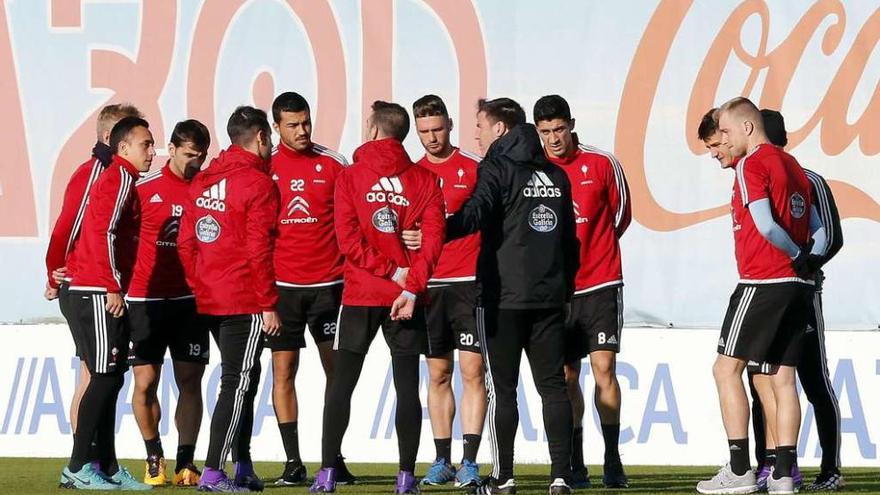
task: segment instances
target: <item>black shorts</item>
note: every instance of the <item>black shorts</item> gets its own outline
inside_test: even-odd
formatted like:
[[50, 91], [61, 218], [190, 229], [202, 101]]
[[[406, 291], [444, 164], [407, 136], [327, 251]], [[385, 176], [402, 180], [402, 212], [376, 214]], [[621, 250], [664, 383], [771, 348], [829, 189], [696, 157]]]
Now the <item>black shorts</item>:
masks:
[[69, 285], [66, 281], [60, 284], [58, 292], [58, 298], [60, 310], [67, 323], [74, 342], [75, 350], [75, 354], [78, 358], [82, 359], [81, 345], [79, 341], [79, 333], [74, 329], [78, 319], [75, 316], [71, 307], [70, 298]]
[[149, 364], [163, 364], [166, 350], [170, 350], [172, 360], [205, 364], [209, 362], [209, 333], [205, 318], [197, 315], [195, 299], [188, 299], [145, 301], [132, 301], [128, 303], [128, 312], [131, 329], [132, 346], [129, 355], [129, 364], [135, 366]]
[[430, 357], [442, 356], [456, 349], [469, 352], [480, 353], [480, 343], [477, 337], [475, 318], [476, 285], [472, 282], [465, 282], [429, 288], [428, 293], [430, 304], [426, 309], [429, 340]]
[[274, 351], [291, 351], [306, 347], [305, 328], [307, 324], [315, 343], [329, 342], [333, 341], [335, 337], [343, 286], [339, 284], [316, 288], [295, 288], [279, 287], [279, 299], [277, 310], [282, 323], [280, 335], [272, 336], [266, 335], [265, 339], [266, 346]]
[[718, 353], [746, 361], [771, 365], [796, 366], [800, 357], [803, 337], [811, 311], [812, 286], [796, 282], [766, 284], [738, 284], [731, 297], [727, 313], [725, 317], [717, 347]]
[[[814, 290], [806, 327], [801, 344], [800, 360], [798, 364], [799, 368], [806, 363], [821, 363], [825, 361], [824, 339], [820, 337], [820, 324], [824, 329], [824, 321], [821, 321], [821, 310], [822, 304], [821, 295], [821, 291]], [[771, 375], [776, 373], [778, 367], [766, 362], [749, 361], [747, 365], [748, 372], [752, 374], [762, 374]]]
[[342, 306], [334, 346], [335, 351], [341, 349], [361, 354], [366, 354], [381, 325], [385, 340], [393, 356], [401, 356], [427, 354], [429, 349], [425, 311], [423, 306], [416, 306], [412, 319], [395, 321], [390, 319], [390, 307], [346, 306]]
[[611, 351], [619, 354], [623, 323], [623, 309], [622, 286], [607, 288], [581, 295], [574, 296], [571, 302], [571, 308], [566, 323], [567, 340], [566, 347], [566, 363], [577, 361], [596, 351]]
[[81, 357], [92, 374], [111, 374], [124, 373], [127, 368], [127, 359], [129, 348], [129, 327], [127, 310], [121, 318], [114, 317], [105, 310], [107, 300], [105, 292], [70, 290], [69, 301], [72, 316], [77, 320], [73, 328], [82, 353]]

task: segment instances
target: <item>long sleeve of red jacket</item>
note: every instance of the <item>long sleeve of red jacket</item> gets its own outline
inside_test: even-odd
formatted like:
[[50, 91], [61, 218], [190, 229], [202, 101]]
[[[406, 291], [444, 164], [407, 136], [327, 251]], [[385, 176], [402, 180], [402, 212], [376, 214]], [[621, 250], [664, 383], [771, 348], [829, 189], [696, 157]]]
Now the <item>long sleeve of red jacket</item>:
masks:
[[624, 173], [623, 168], [617, 159], [609, 155], [610, 167], [606, 175], [606, 190], [608, 194], [609, 203], [614, 214], [614, 229], [618, 238], [622, 236], [631, 222], [631, 206], [629, 188]]
[[121, 260], [116, 247], [117, 235], [120, 225], [120, 220], [125, 221], [123, 212], [128, 204], [135, 185], [135, 178], [120, 168], [108, 170], [108, 178], [98, 182], [89, 195], [89, 205], [83, 233], [84, 240], [94, 244], [90, 250], [95, 257], [93, 265], [97, 271], [95, 275], [99, 282], [110, 294], [122, 292]]
[[85, 210], [85, 197], [87, 189], [97, 176], [92, 160], [87, 166], [80, 166], [71, 177], [66, 187], [61, 211], [55, 223], [49, 242], [46, 255], [46, 267], [49, 286], [55, 288], [59, 287], [52, 277], [52, 271], [66, 266], [66, 259], [74, 239], [79, 232], [75, 232], [79, 227], [77, 219], [82, 220], [81, 216]]
[[248, 199], [246, 214], [246, 238], [248, 257], [248, 262], [252, 276], [253, 285], [259, 306], [265, 311], [274, 310], [278, 301], [273, 262], [274, 232], [279, 206], [279, 197], [277, 189], [272, 181], [267, 177], [265, 181], [256, 182], [253, 195]]
[[177, 247], [178, 253], [184, 272], [187, 284], [194, 293], [196, 289], [195, 285], [196, 277], [197, 242], [195, 235], [195, 221], [193, 209], [189, 204], [184, 210], [180, 223], [177, 241]]
[[346, 257], [347, 261], [380, 277], [391, 278], [398, 266], [393, 260], [368, 244], [360, 228], [356, 207], [352, 200], [352, 196], [350, 190], [348, 174], [344, 172], [337, 180], [334, 197], [334, 221], [338, 245], [342, 254]]
[[411, 256], [411, 266], [406, 279], [405, 290], [417, 295], [424, 292], [440, 257], [445, 239], [445, 202], [439, 185], [434, 182], [421, 218], [421, 228], [423, 236], [422, 247]]

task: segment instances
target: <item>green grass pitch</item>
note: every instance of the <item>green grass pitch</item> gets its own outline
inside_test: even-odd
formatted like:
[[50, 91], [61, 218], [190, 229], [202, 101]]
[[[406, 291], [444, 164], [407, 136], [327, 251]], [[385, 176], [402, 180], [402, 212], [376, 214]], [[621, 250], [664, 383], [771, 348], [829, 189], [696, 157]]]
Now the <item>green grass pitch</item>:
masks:
[[[591, 466], [592, 480], [600, 486], [575, 493], [594, 494], [614, 493], [639, 494], [657, 493], [664, 494], [693, 494], [698, 480], [711, 476], [717, 468], [708, 467], [652, 466], [627, 466], [631, 488], [623, 490], [606, 490], [601, 487], [601, 466]], [[25, 494], [70, 493], [56, 487], [65, 460], [54, 458], [0, 458], [0, 494]], [[377, 494], [392, 494], [396, 466], [391, 464], [361, 464], [353, 463], [348, 466], [362, 480], [358, 485], [338, 487], [338, 495]], [[548, 481], [548, 466], [523, 464], [516, 467], [518, 494], [545, 494]], [[843, 470], [847, 485], [843, 491], [849, 493], [880, 493], [880, 469], [863, 469], [851, 468]], [[283, 465], [279, 463], [256, 463], [256, 470], [265, 480], [279, 475]], [[271, 495], [308, 493], [307, 486], [289, 487], [275, 487], [267, 484], [266, 492]], [[423, 495], [434, 493], [445, 495], [466, 493], [449, 487], [429, 487], [422, 490]], [[137, 476], [143, 475], [143, 461], [126, 460], [122, 463]], [[152, 490], [153, 494], [194, 493], [194, 489], [169, 487]], [[804, 468], [805, 479], [810, 481], [816, 476], [816, 469]], [[427, 466], [420, 463], [417, 469], [417, 475], [425, 473]], [[315, 463], [307, 463], [311, 475], [316, 467]], [[169, 460], [169, 469], [173, 469], [173, 460]]]

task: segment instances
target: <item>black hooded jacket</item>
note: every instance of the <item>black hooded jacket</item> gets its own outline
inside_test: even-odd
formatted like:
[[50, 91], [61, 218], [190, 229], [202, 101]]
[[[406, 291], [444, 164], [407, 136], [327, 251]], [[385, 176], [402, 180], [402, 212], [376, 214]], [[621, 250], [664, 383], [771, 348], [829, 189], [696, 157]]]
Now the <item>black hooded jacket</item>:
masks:
[[478, 169], [478, 180], [472, 195], [459, 211], [447, 220], [447, 241], [480, 231], [482, 236], [476, 276], [479, 292], [478, 306], [506, 309], [532, 309], [561, 307], [570, 300], [578, 267], [578, 250], [570, 182], [563, 170], [546, 159], [535, 127], [529, 123], [517, 126], [492, 144]]

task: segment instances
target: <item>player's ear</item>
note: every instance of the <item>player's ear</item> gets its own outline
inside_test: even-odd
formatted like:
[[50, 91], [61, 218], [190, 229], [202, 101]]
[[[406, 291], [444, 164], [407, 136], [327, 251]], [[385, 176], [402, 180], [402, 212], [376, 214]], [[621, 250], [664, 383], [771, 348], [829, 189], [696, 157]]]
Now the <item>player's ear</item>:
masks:
[[447, 117], [448, 127], [449, 132], [452, 132], [454, 127], [453, 119], [451, 117]]
[[753, 133], [754, 129], [754, 125], [753, 122], [747, 120], [743, 122], [743, 128], [745, 132], [746, 135], [749, 136]]
[[569, 128], [570, 132], [574, 132], [575, 128], [576, 120], [575, 118], [571, 118], [571, 119], [569, 122]]
[[278, 133], [280, 136], [280, 128], [278, 123], [277, 122], [273, 122], [272, 126], [276, 133]]

